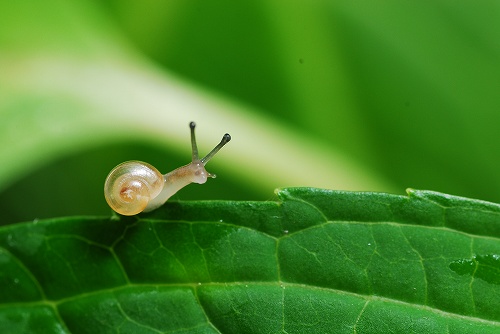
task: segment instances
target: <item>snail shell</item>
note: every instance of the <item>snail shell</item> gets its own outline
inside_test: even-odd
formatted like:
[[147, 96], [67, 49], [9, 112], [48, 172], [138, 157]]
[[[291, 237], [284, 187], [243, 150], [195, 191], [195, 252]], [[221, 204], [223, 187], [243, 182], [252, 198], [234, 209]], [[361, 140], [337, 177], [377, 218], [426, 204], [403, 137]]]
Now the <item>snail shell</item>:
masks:
[[137, 161], [130, 161], [119, 164], [109, 174], [105, 182], [105, 198], [110, 207], [117, 212], [124, 215], [135, 215], [145, 210], [149, 202], [156, 197], [162, 190], [165, 183], [163, 175], [154, 167], [148, 163]]

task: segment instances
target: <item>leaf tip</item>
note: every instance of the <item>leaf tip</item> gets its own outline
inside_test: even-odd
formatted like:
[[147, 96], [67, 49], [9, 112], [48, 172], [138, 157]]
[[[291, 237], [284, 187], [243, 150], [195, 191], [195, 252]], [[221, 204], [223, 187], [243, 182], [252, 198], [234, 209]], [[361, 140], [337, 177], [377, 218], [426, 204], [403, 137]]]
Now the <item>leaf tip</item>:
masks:
[[289, 194], [288, 188], [276, 188], [274, 191], [275, 195], [281, 200], [283, 200], [289, 197], [290, 193]]
[[409, 198], [418, 196], [418, 190], [417, 190], [413, 188], [406, 188], [405, 193], [406, 191], [406, 193]]

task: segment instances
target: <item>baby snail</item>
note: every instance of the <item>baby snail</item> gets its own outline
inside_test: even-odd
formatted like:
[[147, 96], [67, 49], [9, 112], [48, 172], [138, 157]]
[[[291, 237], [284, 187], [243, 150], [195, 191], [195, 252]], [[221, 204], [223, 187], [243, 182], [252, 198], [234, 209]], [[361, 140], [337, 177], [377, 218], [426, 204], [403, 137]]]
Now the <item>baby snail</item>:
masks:
[[194, 129], [196, 124], [192, 121], [189, 125], [191, 133], [192, 162], [163, 175], [154, 167], [150, 164], [138, 161], [130, 161], [122, 163], [117, 166], [110, 172], [105, 181], [104, 192], [106, 200], [109, 205], [112, 209], [120, 214], [129, 216], [144, 212], [151, 211], [161, 206], [173, 195], [179, 190], [190, 183], [197, 183], [202, 184], [206, 182], [208, 177], [214, 178], [217, 176], [206, 171], [205, 166], [208, 161], [226, 144], [231, 140], [231, 136], [226, 133], [218, 145], [207, 155], [203, 158], [199, 160], [197, 146]]

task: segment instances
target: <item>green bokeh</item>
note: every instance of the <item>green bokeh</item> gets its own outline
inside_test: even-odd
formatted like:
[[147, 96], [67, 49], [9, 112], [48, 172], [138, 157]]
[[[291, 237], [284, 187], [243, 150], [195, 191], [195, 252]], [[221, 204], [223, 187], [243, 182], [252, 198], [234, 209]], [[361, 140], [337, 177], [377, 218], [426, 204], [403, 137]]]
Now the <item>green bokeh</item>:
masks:
[[[369, 190], [392, 191], [409, 187], [434, 190], [499, 202], [500, 175], [497, 167], [500, 163], [498, 127], [500, 123], [500, 50], [498, 42], [500, 35], [499, 5], [497, 1], [469, 2], [435, 1], [431, 2], [390, 0], [375, 4], [369, 1], [215, 1], [154, 1], [136, 2], [79, 0], [68, 3], [49, 1], [5, 2], [0, 5], [0, 72], [9, 74], [0, 76], [0, 156], [6, 174], [0, 175], [0, 207], [5, 223], [55, 216], [78, 214], [107, 214], [109, 210], [102, 199], [101, 185], [106, 174], [114, 165], [125, 160], [140, 159], [169, 170], [185, 163], [189, 156], [144, 136], [103, 136], [100, 129], [114, 126], [107, 118], [87, 120], [93, 107], [63, 94], [47, 96], [37, 89], [17, 86], [18, 60], [45, 58], [57, 62], [60, 57], [92, 63], [104, 59], [116, 64], [126, 60], [140, 68], [145, 58], [157, 67], [159, 76], [170, 73], [202, 90], [249, 109], [236, 116], [246, 119], [257, 117], [283, 126], [298, 136], [322, 143], [331, 150], [331, 161], [337, 152], [349, 157], [364, 171], [377, 174], [385, 187]], [[220, 178], [203, 187], [191, 186], [178, 195], [180, 199], [267, 199], [270, 190], [287, 184], [272, 184], [248, 180], [217, 165]], [[45, 138], [43, 118], [52, 111], [63, 128], [67, 121], [82, 125], [75, 135], [63, 131], [54, 139], [59, 149], [26, 149], [15, 155], [7, 149], [20, 141], [27, 145]], [[289, 159], [291, 165], [304, 157], [282, 157], [276, 151], [276, 159]], [[43, 79], [49, 81], [59, 73], [47, 73]], [[272, 169], [273, 161], [257, 162]], [[334, 180], [338, 175], [323, 175]]]

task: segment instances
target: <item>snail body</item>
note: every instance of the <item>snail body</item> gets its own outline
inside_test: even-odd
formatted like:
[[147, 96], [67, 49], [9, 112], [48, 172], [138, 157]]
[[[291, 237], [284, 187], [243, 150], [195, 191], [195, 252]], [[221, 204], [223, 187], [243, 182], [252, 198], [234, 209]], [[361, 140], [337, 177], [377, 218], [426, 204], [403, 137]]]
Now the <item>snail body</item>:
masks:
[[105, 182], [104, 190], [106, 201], [113, 210], [122, 215], [134, 215], [143, 212], [149, 212], [161, 206], [173, 195], [179, 190], [190, 183], [204, 184], [209, 177], [215, 178], [217, 176], [206, 171], [205, 164], [232, 138], [227, 133], [223, 136], [221, 141], [208, 155], [201, 159], [198, 157], [198, 153], [194, 130], [196, 125], [192, 121], [189, 125], [191, 130], [192, 162], [176, 169], [164, 175], [151, 165], [147, 163], [139, 161], [128, 161], [120, 164], [113, 169], [108, 175]]

